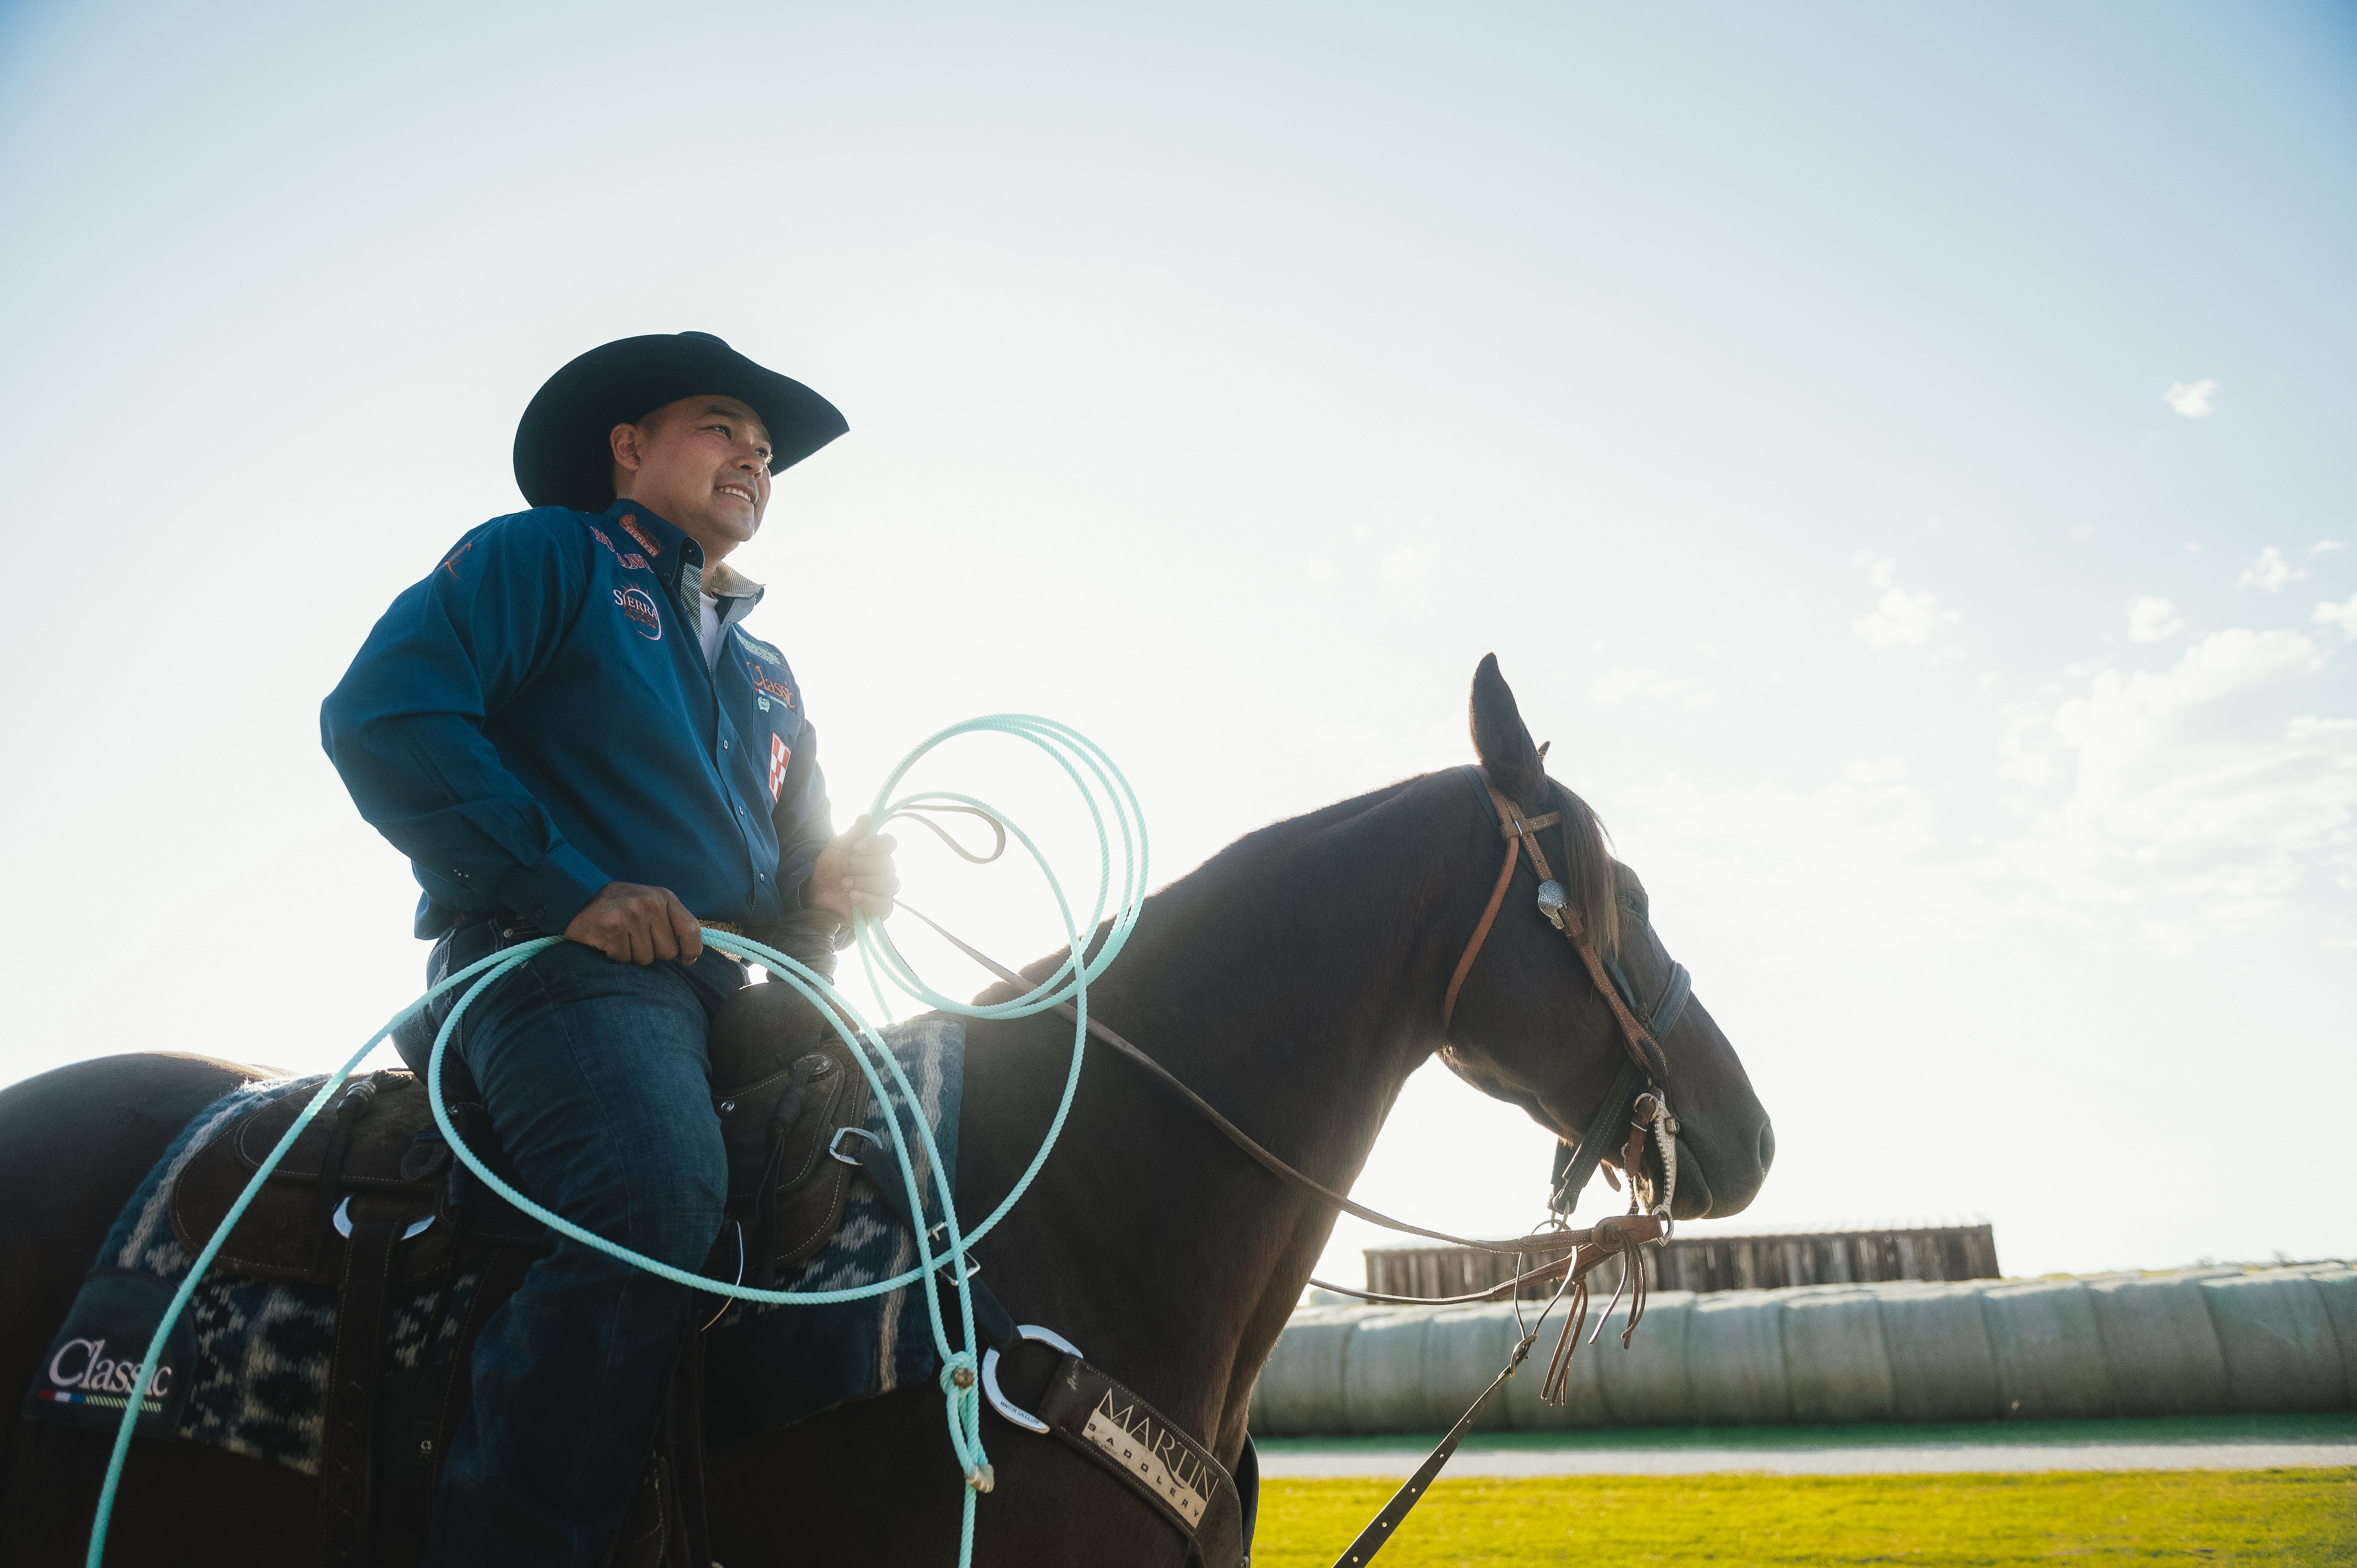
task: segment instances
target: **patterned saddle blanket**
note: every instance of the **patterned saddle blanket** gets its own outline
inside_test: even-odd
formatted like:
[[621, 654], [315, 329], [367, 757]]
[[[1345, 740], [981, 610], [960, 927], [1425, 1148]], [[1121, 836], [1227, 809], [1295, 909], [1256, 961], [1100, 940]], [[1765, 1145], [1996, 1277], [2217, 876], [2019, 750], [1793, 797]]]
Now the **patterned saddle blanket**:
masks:
[[[525, 1261], [546, 1248], [545, 1232], [455, 1163], [433, 1123], [423, 1084], [405, 1071], [359, 1079], [314, 1121], [223, 1245], [152, 1374], [138, 1362], [173, 1294], [257, 1166], [324, 1079], [262, 1080], [226, 1095], [183, 1128], [124, 1207], [28, 1395], [29, 1415], [112, 1429], [136, 1397], [142, 1434], [192, 1441], [320, 1475], [342, 1281], [359, 1233], [392, 1227], [378, 1351], [381, 1447], [429, 1465], [441, 1390], [490, 1294], [503, 1295]], [[889, 1150], [886, 1108], [831, 1033], [750, 1084], [715, 1093], [715, 1109], [731, 1153], [731, 1218], [706, 1273], [788, 1290], [833, 1291], [881, 1281], [915, 1265], [916, 1240], [865, 1170], [836, 1157], [851, 1127]], [[721, 1441], [780, 1429], [833, 1406], [937, 1377], [926, 1305], [914, 1287], [826, 1306], [721, 1307], [705, 1342], [711, 1434]], [[913, 1108], [886, 1073], [889, 1104], [921, 1116], [954, 1169], [963, 1075], [963, 1020], [929, 1014], [881, 1031], [914, 1092]], [[920, 1141], [909, 1139], [931, 1226], [940, 1219]], [[461, 1133], [480, 1154], [490, 1138], [460, 1117]]]

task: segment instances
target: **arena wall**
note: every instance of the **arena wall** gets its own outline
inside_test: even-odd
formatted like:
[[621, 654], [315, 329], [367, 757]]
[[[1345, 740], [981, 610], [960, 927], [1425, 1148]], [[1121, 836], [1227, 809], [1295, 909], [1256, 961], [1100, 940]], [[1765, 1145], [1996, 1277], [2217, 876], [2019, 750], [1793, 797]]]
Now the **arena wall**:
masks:
[[[1561, 1322], [1556, 1318], [1477, 1425], [1493, 1431], [1631, 1426], [1926, 1422], [2334, 1411], [2357, 1408], [2357, 1270], [2333, 1263], [2260, 1270], [2223, 1268], [2166, 1273], [1934, 1283], [1902, 1282], [1710, 1293], [1656, 1291], [1629, 1349], [1620, 1345], [1625, 1305], [1595, 1344], [1578, 1350], [1563, 1406], [1545, 1405], [1538, 1389]], [[1252, 1431], [1267, 1436], [1432, 1433], [1448, 1429], [1501, 1367], [1518, 1336], [1511, 1304], [1468, 1306], [1309, 1306], [1296, 1313], [1258, 1380], [1251, 1410]]]

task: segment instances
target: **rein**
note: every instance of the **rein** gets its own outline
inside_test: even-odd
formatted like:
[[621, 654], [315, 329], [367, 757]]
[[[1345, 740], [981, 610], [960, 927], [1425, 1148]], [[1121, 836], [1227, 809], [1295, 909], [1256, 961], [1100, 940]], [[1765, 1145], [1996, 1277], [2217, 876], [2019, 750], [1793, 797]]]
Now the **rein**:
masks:
[[[1633, 1016], [1633, 993], [1616, 964], [1599, 955], [1555, 877], [1535, 834], [1566, 821], [1562, 811], [1529, 817], [1489, 781], [1484, 769], [1460, 768], [1508, 841], [1506, 857], [1477, 926], [1457, 963], [1444, 998], [1442, 1022], [1445, 1034], [1463, 984], [1481, 952], [1524, 852], [1540, 879], [1538, 907], [1571, 943], [1614, 1015], [1630, 1058], [1578, 1146], [1573, 1197], [1607, 1151], [1611, 1125], [1634, 1107], [1650, 1127], [1664, 1117], [1672, 1141], [1676, 1125], [1657, 1086], [1649, 1097], [1635, 1090], [1666, 1077], [1666, 1062], [1655, 1037], [1675, 1024], [1691, 992], [1688, 972], [1679, 964], [1648, 1028]], [[1600, 1240], [1599, 1230], [1556, 1228], [1500, 1241], [1462, 1237], [1405, 1222], [1366, 1207], [1323, 1185], [1265, 1148], [1143, 1049], [1092, 1015], [1086, 1021], [1086, 1032], [1157, 1079], [1245, 1155], [1293, 1188], [1344, 1213], [1394, 1231], [1501, 1255], [1562, 1251]], [[1004, 851], [1006, 833], [987, 811], [929, 803], [902, 809], [973, 865], [990, 864]], [[980, 817], [992, 825], [998, 840], [987, 854], [968, 851], [923, 813], [945, 809]], [[1003, 983], [1025, 988], [1032, 983], [958, 937], [903, 900], [898, 905]], [[1567, 1264], [1559, 1260], [1482, 1292], [1438, 1300], [1450, 1305], [1491, 1300], [1516, 1285], [1555, 1278]], [[1395, 1304], [1431, 1302], [1434, 1298], [1388, 1296], [1312, 1279], [1310, 1285], [1371, 1301]], [[1564, 1168], [1557, 1168], [1550, 1205], [1556, 1214], [1568, 1213]], [[1669, 1195], [1665, 1193], [1651, 1218], [1665, 1235]], [[1668, 1187], [1675, 1187], [1673, 1141], [1663, 1151]], [[1641, 1133], [1633, 1130], [1623, 1156], [1631, 1160], [1641, 1155]], [[1052, 1010], [1077, 1023], [1080, 1015], [1070, 1003], [1057, 1003]]]
[[[1585, 1232], [1574, 1238], [1555, 1230], [1499, 1241], [1465, 1238], [1420, 1227], [1379, 1213], [1322, 1185], [1264, 1147], [1147, 1053], [1092, 1015], [1086, 1024], [1089, 1034], [1134, 1063], [1179, 1095], [1182, 1101], [1242, 1151], [1288, 1185], [1329, 1205], [1378, 1226], [1452, 1244], [1505, 1254], [1556, 1250], [1570, 1240], [1586, 1240]], [[914, 916], [1000, 980], [1018, 986], [1029, 984], [1026, 978], [979, 951], [904, 901], [896, 907]], [[1078, 1015], [1069, 1004], [1059, 1004], [1053, 1010], [1074, 1020]]]

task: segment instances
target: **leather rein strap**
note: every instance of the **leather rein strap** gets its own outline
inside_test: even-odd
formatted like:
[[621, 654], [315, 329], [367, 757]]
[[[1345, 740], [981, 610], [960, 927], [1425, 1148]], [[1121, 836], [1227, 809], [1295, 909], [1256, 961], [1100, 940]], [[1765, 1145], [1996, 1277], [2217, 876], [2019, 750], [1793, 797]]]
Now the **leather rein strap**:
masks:
[[[1485, 1240], [1460, 1237], [1409, 1224], [1374, 1211], [1322, 1185], [1268, 1151], [1146, 1053], [1093, 1016], [1087, 1025], [1089, 1034], [1168, 1086], [1239, 1149], [1290, 1186], [1343, 1211], [1383, 1228], [1460, 1246], [1505, 1254], [1557, 1250], [1578, 1239], [1555, 1230], [1502, 1240]], [[1026, 977], [996, 962], [903, 901], [898, 906], [930, 927], [970, 958], [1011, 985], [1028, 986]], [[1053, 1010], [1068, 1019], [1077, 1019], [1077, 1011], [1069, 1004], [1059, 1004]]]

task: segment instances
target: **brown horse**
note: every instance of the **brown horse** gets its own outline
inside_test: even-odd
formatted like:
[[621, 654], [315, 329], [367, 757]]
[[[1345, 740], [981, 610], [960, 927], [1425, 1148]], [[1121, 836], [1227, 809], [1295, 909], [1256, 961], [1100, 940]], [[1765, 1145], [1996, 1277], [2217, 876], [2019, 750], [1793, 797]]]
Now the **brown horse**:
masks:
[[[1443, 993], [1497, 878], [1503, 847], [1496, 826], [1458, 776], [1418, 777], [1250, 834], [1148, 900], [1130, 945], [1091, 993], [1091, 1007], [1286, 1161], [1335, 1189], [1350, 1187], [1406, 1078], [1437, 1050], [1459, 1076], [1577, 1140], [1626, 1059], [1614, 1015], [1577, 957], [1536, 909], [1532, 871], [1521, 868], [1443, 1034]], [[976, 1253], [1014, 1318], [1054, 1328], [1233, 1466], [1243, 1445], [1249, 1393], [1330, 1233], [1333, 1211], [1271, 1177], [1136, 1067], [1092, 1047], [1069, 1123], [1038, 1182]], [[0, 1188], [16, 1196], [0, 1220], [0, 1379], [24, 1389], [118, 1208], [187, 1117], [257, 1070], [192, 1057], [110, 1058], [43, 1075], [0, 1094]], [[953, 1563], [962, 1489], [935, 1390], [915, 1387], [841, 1409], [711, 1456], [709, 1491], [715, 1556], [731, 1568], [801, 1563]], [[316, 1562], [316, 1482], [205, 1446], [135, 1444], [113, 1520], [110, 1563]], [[1180, 1537], [1115, 1478], [1058, 1442], [1021, 1431], [985, 1416], [997, 1487], [979, 1503], [975, 1562], [992, 1564], [1181, 1564]], [[1496, 788], [1531, 812], [1567, 807], [1567, 896], [1591, 932], [1617, 932], [1620, 964], [1649, 1004], [1672, 970], [1632, 872], [1612, 861], [1587, 809], [1551, 783], [1494, 660], [1484, 660], [1472, 688], [1475, 747]], [[1661, 1040], [1679, 1123], [1677, 1218], [1731, 1215], [1751, 1201], [1773, 1156], [1769, 1121], [1727, 1039], [1696, 1001]], [[1071, 1046], [1069, 1024], [1043, 1016], [971, 1024], [956, 1187], [963, 1214], [985, 1213], [1010, 1187], [1047, 1128]], [[21, 1423], [4, 1453], [13, 1564], [79, 1563], [107, 1445], [94, 1435]], [[1010, 1362], [1011, 1398], [1037, 1382]]]

